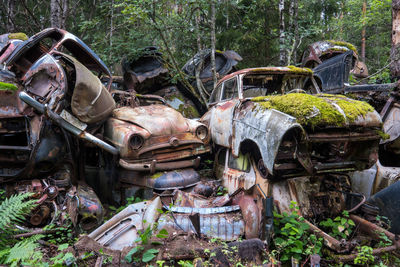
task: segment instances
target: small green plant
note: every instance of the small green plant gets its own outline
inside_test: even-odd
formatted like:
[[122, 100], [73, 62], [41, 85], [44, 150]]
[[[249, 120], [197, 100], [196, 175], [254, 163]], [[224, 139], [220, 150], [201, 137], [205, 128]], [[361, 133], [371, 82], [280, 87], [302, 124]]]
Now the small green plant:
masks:
[[227, 188], [223, 187], [224, 186], [219, 186], [217, 190], [216, 195], [219, 196], [225, 195], [228, 191]]
[[65, 243], [58, 246], [58, 251], [61, 251], [54, 257], [49, 259], [52, 263], [52, 267], [60, 267], [64, 266], [66, 262], [75, 262], [75, 258], [73, 254], [70, 252], [64, 253], [63, 251], [67, 249], [69, 247], [69, 243]]
[[45, 226], [43, 229], [46, 230], [50, 230], [53, 232], [47, 235], [48, 242], [55, 244], [59, 244], [68, 243], [69, 245], [73, 245], [77, 240], [77, 238], [74, 238], [74, 227], [71, 220], [67, 217], [62, 226], [58, 226], [54, 224], [50, 224]]
[[313, 234], [308, 231], [309, 225], [304, 222], [304, 218], [298, 215], [299, 208], [294, 201], [290, 204], [291, 214], [284, 213], [280, 214], [274, 212], [274, 216], [275, 236], [273, 240], [274, 252], [273, 258], [278, 258], [280, 255], [280, 262], [288, 262], [292, 257], [296, 259], [301, 260], [305, 256], [319, 253], [323, 244], [323, 238], [318, 238]]
[[320, 225], [328, 229], [329, 229], [329, 234], [336, 238], [343, 238], [345, 239], [351, 235], [352, 231], [355, 226], [355, 223], [349, 218], [349, 214], [347, 211], [343, 211], [342, 216], [337, 216], [333, 221], [330, 217], [326, 220], [320, 222]]
[[373, 248], [368, 246], [360, 246], [362, 247], [357, 247], [357, 256], [354, 260], [354, 264], [366, 265], [373, 262], [375, 260], [373, 255], [372, 254]]
[[127, 207], [128, 206], [132, 204], [138, 203], [143, 201], [144, 200], [139, 197], [132, 196], [127, 198], [126, 199], [126, 204], [121, 206], [117, 208], [113, 206], [112, 206], [107, 207], [115, 213], [117, 213], [121, 211]]
[[194, 266], [192, 262], [188, 260], [179, 260], [178, 263], [179, 266], [186, 267], [192, 267]]
[[[155, 258], [159, 251], [160, 250], [152, 248], [145, 250], [145, 245], [147, 245], [154, 232], [157, 228], [157, 224], [153, 224], [153, 226], [148, 226], [145, 230], [140, 233], [138, 238], [135, 241], [138, 245], [128, 252], [128, 253], [125, 257], [125, 261], [129, 263], [141, 263], [139, 262], [145, 263], [149, 262]], [[166, 229], [161, 229], [155, 236], [163, 239], [168, 238], [168, 233]], [[157, 245], [159, 242], [153, 242], [152, 245]], [[141, 254], [141, 258], [137, 256]]]

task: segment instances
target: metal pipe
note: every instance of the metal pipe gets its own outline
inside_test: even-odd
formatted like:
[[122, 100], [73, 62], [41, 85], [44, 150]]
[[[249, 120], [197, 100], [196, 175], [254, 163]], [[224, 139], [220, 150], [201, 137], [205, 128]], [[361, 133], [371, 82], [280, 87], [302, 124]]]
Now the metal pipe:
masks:
[[23, 91], [19, 93], [19, 98], [26, 103], [41, 113], [47, 116], [54, 122], [59, 126], [68, 131], [74, 135], [95, 145], [114, 155], [118, 155], [118, 150], [114, 147], [109, 144], [90, 134], [74, 126], [60, 116], [54, 112], [47, 108], [47, 106], [40, 103]]
[[310, 227], [310, 229], [309, 230], [313, 232], [316, 236], [321, 237], [325, 240], [324, 241], [325, 245], [334, 250], [340, 253], [340, 252], [344, 252], [348, 250], [347, 242], [346, 241], [342, 241], [342, 242], [338, 240], [326, 233], [310, 222], [308, 220], [304, 219], [304, 222], [308, 224]]
[[375, 238], [380, 239], [380, 233], [384, 233], [389, 239], [395, 243], [397, 243], [400, 241], [396, 240], [396, 235], [386, 230], [381, 227], [362, 218], [356, 215], [351, 214], [349, 217], [352, 220], [358, 225], [359, 225], [360, 230], [371, 235]]

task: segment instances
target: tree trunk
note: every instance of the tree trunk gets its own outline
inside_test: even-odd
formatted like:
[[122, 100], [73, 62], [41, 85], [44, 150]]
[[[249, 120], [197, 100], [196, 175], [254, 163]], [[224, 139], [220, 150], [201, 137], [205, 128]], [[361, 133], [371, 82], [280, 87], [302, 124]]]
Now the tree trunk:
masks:
[[[200, 71], [203, 66], [203, 60], [201, 57], [200, 64], [196, 67], [195, 68], [195, 74], [197, 89], [204, 103], [208, 103], [208, 97], [206, 97], [205, 93], [206, 91], [202, 82], [200, 78]], [[200, 12], [198, 9], [195, 19], [196, 30], [197, 48], [197, 52], [201, 55], [202, 48], [200, 32]]]
[[391, 56], [391, 60], [392, 60], [390, 68], [392, 77], [398, 79], [400, 78], [400, 0], [392, 0], [392, 39]]
[[65, 29], [66, 29], [66, 23], [69, 11], [69, 4], [68, 0], [60, 0], [61, 2], [60, 1], [61, 6], [61, 10], [60, 15], [61, 15], [60, 22], [60, 28]]
[[9, 32], [15, 32], [15, 11], [16, 13], [15, 6], [15, 0], [8, 0], [6, 1], [7, 7], [7, 18], [6, 31]]
[[113, 32], [114, 28], [113, 24], [114, 14], [114, 0], [112, 0], [111, 3], [110, 12], [111, 10], [110, 21], [110, 26], [109, 43], [110, 48], [109, 51], [109, 59], [111, 62], [112, 58], [112, 49], [111, 49], [113, 44], [112, 40], [113, 36]]
[[293, 60], [294, 66], [297, 60], [297, 52], [299, 44], [299, 36], [298, 19], [298, 0], [293, 0], [294, 4], [294, 42]]
[[58, 2], [58, 0], [51, 0], [50, 3], [50, 9], [51, 13], [50, 18], [50, 23], [51, 27], [57, 27], [58, 29], [60, 22], [59, 24], [60, 12], [60, 6]]
[[279, 58], [279, 63], [281, 66], [285, 66], [286, 64], [286, 57], [285, 38], [285, 30], [284, 11], [284, 7], [285, 1], [283, 0], [279, 0], [278, 11], [279, 9], [279, 18], [280, 22], [279, 33], [279, 51], [280, 49]]
[[297, 0], [292, 0], [291, 2], [290, 0], [289, 11], [289, 28], [291, 39], [291, 44], [290, 51], [288, 48], [286, 51], [286, 63], [291, 65], [291, 61], [293, 61], [295, 65], [296, 56], [295, 58], [294, 54], [296, 50], [296, 41], [295, 24], [297, 24], [297, 21], [295, 17], [295, 6], [297, 2]]
[[68, 0], [51, 0], [50, 3], [50, 12], [51, 10], [50, 21], [51, 27], [53, 27], [65, 29], [66, 25], [66, 22], [69, 10]]
[[215, 19], [216, 21], [215, 14], [215, 1], [213, 0], [211, 2], [211, 25], [211, 65], [213, 74], [214, 88], [217, 82], [217, 76], [215, 58], [215, 46], [216, 42], [215, 31]]
[[364, 63], [365, 61], [365, 57], [366, 39], [366, 27], [365, 23], [366, 13], [366, 9], [367, 5], [366, 0], [364, 0], [363, 3], [362, 12], [362, 16], [363, 20], [362, 25], [363, 25], [361, 35], [362, 35], [361, 42], [361, 58]]

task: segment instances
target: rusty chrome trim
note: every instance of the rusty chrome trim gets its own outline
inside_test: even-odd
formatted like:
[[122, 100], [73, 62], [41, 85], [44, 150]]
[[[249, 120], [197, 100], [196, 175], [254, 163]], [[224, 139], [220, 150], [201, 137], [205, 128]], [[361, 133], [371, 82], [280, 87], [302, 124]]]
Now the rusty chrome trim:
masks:
[[[176, 146], [171, 145], [169, 141], [166, 143], [164, 143], [147, 146], [140, 150], [139, 150], [138, 154], [139, 156], [143, 154], [154, 150], [166, 148], [173, 148], [178, 147]], [[191, 144], [199, 144], [203, 145], [203, 142], [198, 140], [192, 139], [194, 140], [181, 140], [177, 139], [179, 140], [179, 144], [177, 145], [179, 146]]]
[[196, 157], [198, 158], [196, 158], [192, 160], [188, 160], [167, 162], [160, 163], [155, 160], [154, 160], [150, 163], [130, 163], [124, 160], [125, 159], [120, 159], [119, 162], [120, 166], [128, 170], [137, 171], [149, 171], [152, 173], [156, 172], [154, 171], [171, 170], [190, 167], [198, 168], [200, 161], [200, 157]]

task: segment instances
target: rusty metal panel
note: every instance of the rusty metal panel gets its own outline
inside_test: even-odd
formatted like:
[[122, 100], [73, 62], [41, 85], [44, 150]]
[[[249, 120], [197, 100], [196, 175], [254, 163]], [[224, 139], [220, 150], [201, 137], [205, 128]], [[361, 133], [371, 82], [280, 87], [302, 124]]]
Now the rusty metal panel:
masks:
[[295, 118], [291, 116], [273, 109], [266, 109], [259, 107], [256, 102], [254, 106], [250, 105], [240, 111], [234, 118], [234, 137], [232, 143], [232, 153], [236, 156], [238, 156], [241, 143], [246, 140], [250, 140], [257, 144], [263, 159], [264, 163], [270, 174], [273, 174], [274, 165], [280, 144], [284, 135], [291, 130], [298, 129], [305, 135], [304, 131], [300, 124], [297, 123]]
[[75, 83], [75, 88], [74, 88], [71, 100], [71, 109], [74, 115], [84, 122], [90, 124], [102, 121], [109, 117], [109, 116], [115, 107], [115, 102], [112, 96], [97, 77], [87, 68], [77, 60], [71, 57], [64, 55], [64, 56], [69, 58], [74, 64], [76, 78]]
[[162, 105], [152, 105], [148, 106], [142, 106], [134, 108], [124, 107], [117, 109], [113, 110], [113, 117], [121, 120], [133, 123], [137, 125], [141, 125], [145, 129], [154, 136], [164, 135], [168, 135], [185, 132], [189, 130], [188, 124], [187, 124], [185, 119], [180, 113], [173, 109], [169, 107]]
[[233, 118], [235, 110], [239, 102], [238, 98], [230, 101], [222, 102], [217, 104], [211, 108], [211, 115], [209, 123], [210, 130], [212, 139], [215, 144], [226, 147], [230, 147], [232, 142], [232, 132]]
[[45, 54], [33, 64], [30, 68], [21, 79], [26, 91], [33, 95], [38, 96], [42, 99], [42, 102], [46, 102], [49, 105], [50, 109], [54, 110], [58, 104], [60, 100], [64, 95], [67, 89], [67, 85], [66, 74], [64, 70], [58, 62], [49, 54]]
[[[229, 163], [227, 163], [224, 169], [222, 183], [224, 187], [228, 189], [228, 194], [232, 194], [238, 190], [238, 189], [242, 188], [246, 190], [250, 189], [251, 187], [255, 185], [256, 178], [254, 160], [247, 155], [249, 163], [249, 172], [229, 168]], [[240, 154], [240, 156], [245, 157], [244, 155]], [[229, 153], [226, 157], [230, 157]], [[230, 153], [230, 151], [227, 152]], [[224, 153], [226, 152], [221, 152]], [[229, 158], [228, 161], [229, 162]]]
[[[231, 241], [236, 240], [240, 237], [244, 235], [245, 224], [240, 213], [236, 212], [234, 213], [217, 214], [207, 215], [200, 215], [200, 233], [205, 235], [210, 238], [218, 238], [225, 241]], [[158, 229], [161, 229], [165, 227], [170, 227], [187, 232], [191, 231], [195, 232], [194, 226], [189, 218], [189, 215], [185, 214], [180, 214], [174, 213], [173, 215], [169, 214], [164, 214], [160, 216], [158, 223]]]
[[138, 231], [148, 227], [155, 223], [159, 216], [158, 208], [159, 210], [161, 207], [161, 202], [159, 197], [158, 197], [151, 201], [136, 203], [130, 205], [114, 216], [109, 220], [88, 235], [103, 246], [116, 250], [121, 250], [125, 247], [131, 246], [135, 246], [135, 241], [139, 235]]
[[391, 136], [387, 139], [381, 141], [381, 144], [385, 144], [386, 148], [387, 149], [392, 151], [396, 153], [400, 153], [400, 122], [399, 124], [400, 116], [400, 105], [396, 104], [392, 105], [392, 106], [388, 113], [385, 114], [384, 119], [383, 128], [385, 133], [389, 134]]
[[203, 215], [213, 214], [224, 213], [240, 210], [240, 209], [239, 205], [233, 205], [233, 206], [213, 207], [204, 208], [194, 207], [185, 207], [175, 206], [167, 207], [169, 206], [164, 206], [165, 209], [172, 212], [179, 213], [191, 214], [196, 213]]
[[377, 172], [377, 168], [376, 163], [374, 166], [369, 169], [361, 171], [357, 171], [350, 173], [350, 177], [352, 184], [352, 190], [355, 192], [363, 194], [365, 197], [369, 198], [371, 195], [373, 191], [373, 187], [376, 179]]

